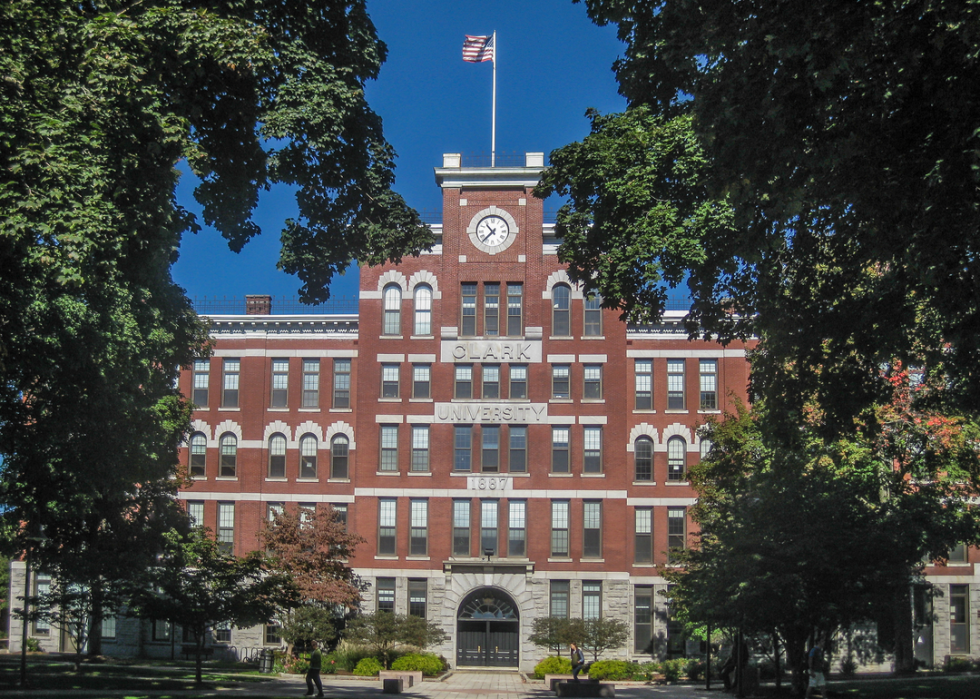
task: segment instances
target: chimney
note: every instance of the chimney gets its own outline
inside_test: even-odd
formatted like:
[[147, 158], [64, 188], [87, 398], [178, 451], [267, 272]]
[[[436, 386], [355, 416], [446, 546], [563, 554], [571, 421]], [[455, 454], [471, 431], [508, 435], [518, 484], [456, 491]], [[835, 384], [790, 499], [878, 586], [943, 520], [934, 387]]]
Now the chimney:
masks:
[[272, 311], [272, 297], [269, 295], [246, 295], [246, 315], [271, 315]]

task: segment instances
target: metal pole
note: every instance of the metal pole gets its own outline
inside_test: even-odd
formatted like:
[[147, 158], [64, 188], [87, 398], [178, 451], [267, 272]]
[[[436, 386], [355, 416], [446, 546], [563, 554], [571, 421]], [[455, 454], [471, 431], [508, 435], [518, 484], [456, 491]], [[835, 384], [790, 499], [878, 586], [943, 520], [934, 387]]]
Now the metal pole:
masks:
[[710, 622], [706, 622], [706, 669], [705, 667], [706, 674], [706, 690], [711, 690], [711, 629]]
[[29, 541], [26, 551], [25, 586], [24, 603], [22, 625], [22, 642], [20, 672], [20, 683], [22, 687], [28, 687], [27, 668], [27, 656], [28, 623], [30, 588], [30, 564], [31, 550]]
[[492, 133], [491, 156], [491, 167], [495, 167], [495, 143], [496, 121], [496, 61], [498, 48], [496, 44], [496, 33], [494, 30], [493, 35], [493, 58], [492, 62], [493, 66], [493, 86], [492, 109]]

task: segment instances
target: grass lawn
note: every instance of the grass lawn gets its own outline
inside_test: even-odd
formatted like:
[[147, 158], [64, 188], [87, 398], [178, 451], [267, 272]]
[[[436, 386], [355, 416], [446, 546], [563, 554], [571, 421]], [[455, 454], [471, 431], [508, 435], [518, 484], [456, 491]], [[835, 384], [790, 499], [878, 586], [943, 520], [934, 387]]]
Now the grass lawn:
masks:
[[[944, 674], [936, 673], [897, 678], [877, 677], [873, 678], [842, 680], [831, 678], [827, 699], [980, 699], [980, 676], [974, 675]], [[793, 696], [787, 687], [777, 694], [774, 687], [762, 687], [759, 696], [770, 697], [789, 697]]]

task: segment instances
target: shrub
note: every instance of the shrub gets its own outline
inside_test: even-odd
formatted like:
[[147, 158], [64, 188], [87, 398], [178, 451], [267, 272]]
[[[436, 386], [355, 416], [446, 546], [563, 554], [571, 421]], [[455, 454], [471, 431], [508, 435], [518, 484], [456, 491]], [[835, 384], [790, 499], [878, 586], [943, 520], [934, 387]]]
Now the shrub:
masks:
[[850, 677], [856, 674], [858, 664], [853, 657], [845, 657], [841, 663], [841, 673], [846, 676]]
[[348, 644], [344, 644], [332, 654], [338, 665], [339, 665], [349, 672], [353, 671], [361, 660], [370, 657], [375, 657], [373, 651], [369, 648], [362, 646]]
[[698, 659], [688, 659], [686, 663], [684, 675], [691, 681], [698, 681], [704, 677], [705, 667], [705, 663]]
[[353, 671], [353, 675], [370, 677], [371, 676], [377, 676], [382, 668], [381, 664], [375, 657], [367, 657], [360, 660]]
[[309, 669], [309, 661], [308, 657], [301, 657], [297, 658], [287, 657], [284, 663], [284, 672], [291, 674], [305, 674]]
[[428, 654], [410, 653], [399, 658], [392, 663], [392, 670], [411, 671], [421, 671], [424, 676], [432, 677], [441, 674], [444, 670], [443, 661], [438, 657], [432, 654]]
[[41, 652], [41, 647], [38, 638], [28, 637], [26, 641], [26, 652]]
[[676, 658], [678, 659], [666, 660], [661, 664], [661, 671], [664, 676], [665, 681], [670, 682], [675, 682], [679, 680], [687, 665], [687, 660], [682, 658]]
[[549, 656], [537, 664], [534, 669], [534, 677], [537, 679], [544, 679], [545, 675], [550, 674], [570, 674], [572, 670], [570, 659], [563, 657], [553, 656]]
[[619, 660], [602, 660], [593, 663], [589, 670], [589, 675], [590, 679], [606, 680], [626, 680], [631, 679], [636, 675], [642, 674], [640, 667], [635, 663]]
[[968, 672], [974, 669], [975, 665], [971, 658], [947, 656], [942, 667], [944, 672]]
[[654, 675], [660, 673], [660, 668], [659, 664], [652, 662], [646, 662], [638, 665], [639, 671], [634, 677], [638, 680], [643, 681], [651, 681], [654, 679]]

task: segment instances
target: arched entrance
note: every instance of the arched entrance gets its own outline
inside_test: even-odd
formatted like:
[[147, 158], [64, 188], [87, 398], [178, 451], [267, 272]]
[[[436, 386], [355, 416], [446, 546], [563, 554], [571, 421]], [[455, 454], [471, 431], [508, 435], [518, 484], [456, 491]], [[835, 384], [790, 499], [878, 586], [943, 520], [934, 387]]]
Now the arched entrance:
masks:
[[491, 588], [481, 588], [467, 595], [460, 605], [457, 618], [457, 666], [517, 667], [519, 662], [519, 613], [513, 600], [502, 591]]

